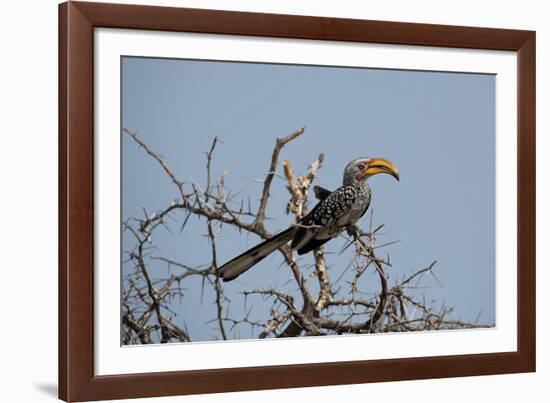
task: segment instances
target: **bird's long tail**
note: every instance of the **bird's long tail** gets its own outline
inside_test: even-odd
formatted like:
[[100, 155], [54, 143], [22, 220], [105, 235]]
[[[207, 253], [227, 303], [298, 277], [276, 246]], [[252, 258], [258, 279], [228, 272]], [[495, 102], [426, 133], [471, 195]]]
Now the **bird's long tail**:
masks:
[[226, 263], [217, 270], [219, 275], [225, 282], [230, 281], [236, 278], [267, 256], [292, 239], [295, 233], [296, 229], [291, 227], [286, 230], [279, 233], [250, 249]]

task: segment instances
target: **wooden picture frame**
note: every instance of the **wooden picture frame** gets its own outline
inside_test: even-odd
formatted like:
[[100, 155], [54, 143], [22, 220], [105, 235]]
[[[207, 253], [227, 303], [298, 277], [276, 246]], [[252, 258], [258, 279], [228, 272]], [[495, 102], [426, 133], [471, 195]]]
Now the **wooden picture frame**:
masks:
[[[59, 398], [68, 401], [112, 399], [329, 385], [526, 372], [535, 371], [535, 55], [535, 32], [527, 31], [389, 22], [161, 7], [70, 2], [59, 5]], [[94, 376], [94, 82], [94, 29], [98, 27], [324, 40], [511, 51], [517, 52], [518, 68], [517, 108], [518, 116], [517, 138], [518, 150], [518, 202], [517, 331], [518, 350], [514, 352], [290, 365], [105, 376]]]

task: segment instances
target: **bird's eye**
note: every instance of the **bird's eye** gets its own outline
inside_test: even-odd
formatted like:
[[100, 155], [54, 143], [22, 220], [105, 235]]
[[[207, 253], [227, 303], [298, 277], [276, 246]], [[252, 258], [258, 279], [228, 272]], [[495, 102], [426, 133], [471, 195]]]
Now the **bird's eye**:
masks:
[[362, 170], [365, 168], [365, 164], [362, 163], [358, 165], [358, 167], [361, 171]]

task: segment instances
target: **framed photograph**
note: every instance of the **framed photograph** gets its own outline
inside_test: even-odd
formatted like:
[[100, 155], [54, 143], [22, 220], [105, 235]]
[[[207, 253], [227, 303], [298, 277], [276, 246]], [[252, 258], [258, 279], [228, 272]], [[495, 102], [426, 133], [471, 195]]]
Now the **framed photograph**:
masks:
[[525, 372], [535, 371], [535, 32], [527, 31], [98, 3], [68, 2], [59, 7], [59, 398], [68, 401], [97, 400]]

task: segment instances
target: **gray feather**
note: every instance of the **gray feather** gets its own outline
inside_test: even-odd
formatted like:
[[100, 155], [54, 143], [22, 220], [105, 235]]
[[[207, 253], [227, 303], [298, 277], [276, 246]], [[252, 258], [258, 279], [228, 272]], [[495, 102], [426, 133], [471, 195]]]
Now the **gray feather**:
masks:
[[294, 227], [292, 227], [284, 231], [257, 245], [228, 262], [218, 269], [219, 276], [225, 281], [230, 281], [236, 278], [267, 256], [288, 242], [292, 239], [296, 231]]

